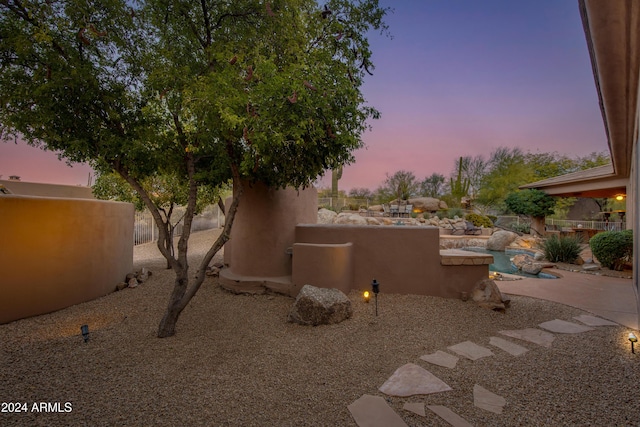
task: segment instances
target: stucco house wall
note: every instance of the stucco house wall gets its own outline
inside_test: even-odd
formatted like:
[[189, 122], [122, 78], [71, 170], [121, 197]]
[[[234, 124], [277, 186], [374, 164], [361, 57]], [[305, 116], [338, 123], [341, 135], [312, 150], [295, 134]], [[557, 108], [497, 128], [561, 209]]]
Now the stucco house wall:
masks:
[[116, 286], [133, 268], [133, 204], [92, 200], [35, 197], [4, 195], [0, 197], [0, 263], [0, 324], [27, 317], [46, 313], [91, 300], [114, 291]]

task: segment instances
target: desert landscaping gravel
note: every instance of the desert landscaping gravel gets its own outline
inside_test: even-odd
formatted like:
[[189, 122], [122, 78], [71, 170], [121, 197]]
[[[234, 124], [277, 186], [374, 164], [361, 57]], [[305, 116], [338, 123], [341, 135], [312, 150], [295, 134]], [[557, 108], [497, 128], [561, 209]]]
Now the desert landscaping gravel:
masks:
[[[409, 426], [447, 426], [446, 422], [428, 411], [425, 418], [402, 409], [406, 401], [446, 406], [475, 426], [640, 426], [640, 354], [631, 354], [625, 326], [599, 327], [592, 331], [576, 334], [557, 334], [551, 349], [520, 341], [516, 342], [531, 351], [516, 357], [489, 345], [489, 339], [501, 330], [537, 327], [540, 323], [556, 319], [569, 320], [586, 312], [562, 305], [524, 297], [514, 297], [506, 314], [482, 309], [467, 301], [422, 296], [386, 294], [382, 282], [378, 318], [373, 304], [364, 304], [356, 291], [349, 295], [354, 307], [354, 317], [338, 325], [307, 327], [285, 321], [294, 299], [280, 295], [235, 295], [220, 288], [216, 278], [209, 277], [180, 318], [175, 337], [156, 339], [157, 327], [171, 292], [173, 276], [153, 243], [134, 248], [135, 268], [148, 267], [154, 275], [136, 289], [127, 289], [58, 312], [0, 325], [0, 403], [27, 403], [27, 412], [0, 412], [0, 426], [355, 426], [347, 406], [364, 394], [383, 396]], [[397, 368], [407, 363], [419, 364], [452, 387], [454, 391], [404, 398], [385, 396], [377, 390]], [[461, 358], [453, 370], [427, 363], [419, 358], [467, 340], [492, 349], [495, 355], [474, 361]], [[502, 414], [492, 413], [473, 406], [473, 390], [475, 383], [507, 399]], [[189, 248], [194, 258], [201, 254], [219, 231], [213, 230], [194, 234]], [[32, 409], [41, 402], [68, 412], [39, 412]], [[79, 332], [81, 324], [89, 324], [90, 338], [85, 344]]]

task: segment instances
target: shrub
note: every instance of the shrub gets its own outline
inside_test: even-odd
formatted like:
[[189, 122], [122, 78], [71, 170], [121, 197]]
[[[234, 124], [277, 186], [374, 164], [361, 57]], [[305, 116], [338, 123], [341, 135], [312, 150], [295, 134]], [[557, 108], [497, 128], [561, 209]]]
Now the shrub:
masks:
[[626, 231], [608, 231], [597, 234], [591, 238], [589, 243], [594, 256], [601, 264], [604, 267], [615, 270], [622, 270], [624, 263], [631, 259], [633, 248], [633, 238], [631, 229]]
[[498, 218], [497, 216], [493, 215], [487, 215], [487, 218], [494, 224], [495, 224]]
[[517, 232], [528, 234], [530, 233], [530, 223], [517, 223], [513, 222], [510, 226], [511, 229]]
[[441, 219], [447, 218], [452, 219], [455, 217], [463, 218], [464, 214], [463, 210], [459, 208], [450, 208], [446, 210], [441, 210], [437, 211], [437, 216]]
[[581, 251], [581, 238], [577, 236], [563, 236], [553, 235], [550, 237], [545, 239], [542, 244], [542, 248], [547, 259], [552, 262], [558, 262], [573, 263], [578, 257]]
[[466, 215], [466, 220], [467, 220], [474, 224], [475, 226], [480, 227], [480, 226], [490, 228], [488, 227], [493, 227], [493, 223], [487, 216], [481, 215], [475, 213], [471, 213]]

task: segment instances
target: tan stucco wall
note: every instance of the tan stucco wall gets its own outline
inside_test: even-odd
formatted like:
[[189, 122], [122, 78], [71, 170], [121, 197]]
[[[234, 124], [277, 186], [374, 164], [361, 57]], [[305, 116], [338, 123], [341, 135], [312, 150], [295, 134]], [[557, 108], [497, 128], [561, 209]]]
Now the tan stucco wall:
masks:
[[349, 293], [353, 283], [353, 243], [337, 244], [319, 244], [295, 243], [293, 247], [293, 264], [292, 281], [294, 286], [291, 293], [295, 296], [306, 283], [317, 287], [326, 288], [335, 288], [345, 293]]
[[233, 281], [242, 280], [242, 276], [248, 280], [258, 280], [262, 278], [291, 276], [292, 269], [291, 254], [286, 252], [293, 247], [295, 235], [295, 226], [300, 223], [315, 223], [317, 219], [317, 191], [313, 188], [298, 190], [291, 188], [276, 190], [267, 188], [264, 184], [253, 184], [245, 183], [244, 188], [231, 233], [231, 238], [224, 246], [224, 260], [227, 267], [221, 273], [221, 282], [225, 285], [225, 279], [233, 276]]
[[91, 187], [53, 184], [37, 183], [9, 180], [0, 180], [0, 184], [5, 186], [14, 195], [45, 197], [67, 198], [95, 199]]
[[115, 290], [115, 286], [133, 269], [133, 204], [91, 200], [12, 196], [0, 196], [0, 261], [2, 265], [0, 272], [0, 323], [50, 312], [103, 296]]
[[[439, 229], [435, 227], [396, 227], [336, 225], [305, 225], [296, 226], [295, 243], [335, 244], [351, 242], [353, 246], [352, 255], [353, 281], [350, 289], [365, 290], [370, 289], [371, 280], [375, 278], [381, 283], [380, 290], [387, 293], [428, 295], [452, 298], [459, 298], [461, 292], [469, 292], [478, 281], [488, 277], [488, 265], [474, 265], [454, 266], [442, 265], [439, 246]], [[318, 286], [323, 285], [320, 277], [317, 284], [309, 283]], [[298, 263], [294, 252], [294, 264]], [[298, 287], [304, 284], [294, 283]], [[314, 277], [309, 274], [304, 277]]]

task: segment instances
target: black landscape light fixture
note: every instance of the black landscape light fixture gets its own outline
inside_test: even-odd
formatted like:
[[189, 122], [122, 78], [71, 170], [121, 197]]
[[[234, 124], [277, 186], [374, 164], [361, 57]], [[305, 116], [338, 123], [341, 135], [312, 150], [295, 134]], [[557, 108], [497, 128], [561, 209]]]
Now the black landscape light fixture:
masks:
[[81, 326], [81, 332], [85, 343], [88, 342], [89, 338], [89, 329], [87, 324]]
[[635, 354], [634, 347], [634, 343], [638, 341], [638, 340], [634, 333], [633, 332], [629, 333], [629, 334], [628, 338], [631, 343], [631, 352]]
[[371, 286], [372, 284], [372, 291], [375, 295], [376, 316], [378, 316], [378, 302], [379, 285], [380, 285], [375, 278], [372, 281]]

